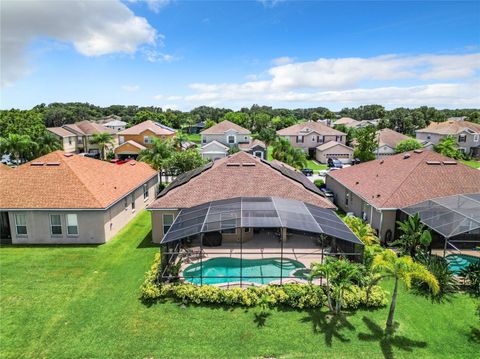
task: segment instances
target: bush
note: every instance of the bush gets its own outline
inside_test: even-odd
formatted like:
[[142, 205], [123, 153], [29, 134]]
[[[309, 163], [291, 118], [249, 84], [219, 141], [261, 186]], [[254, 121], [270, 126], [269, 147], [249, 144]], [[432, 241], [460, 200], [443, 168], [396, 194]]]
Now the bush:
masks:
[[314, 180], [315, 187], [316, 185], [319, 189], [324, 187], [325, 185], [325, 184], [324, 180], [320, 179], [315, 179], [317, 180]]
[[445, 299], [450, 295], [454, 293], [458, 290], [456, 281], [453, 272], [450, 271], [448, 267], [448, 263], [446, 259], [438, 256], [433, 256], [426, 254], [428, 255], [420, 255], [416, 258], [418, 262], [426, 266], [429, 271], [437, 278], [439, 285], [439, 291], [436, 295], [432, 293], [427, 284], [418, 280], [413, 280], [412, 284], [416, 292], [429, 297], [435, 301], [441, 301]]
[[466, 286], [470, 290], [472, 294], [476, 296], [480, 296], [480, 262], [476, 263], [472, 263], [467, 267], [460, 272], [460, 276], [464, 278]]

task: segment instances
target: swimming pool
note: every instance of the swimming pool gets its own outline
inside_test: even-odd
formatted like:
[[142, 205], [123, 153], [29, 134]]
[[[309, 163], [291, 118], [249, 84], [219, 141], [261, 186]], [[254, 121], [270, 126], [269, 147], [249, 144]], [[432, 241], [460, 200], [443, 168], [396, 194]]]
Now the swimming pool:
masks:
[[445, 257], [448, 263], [449, 270], [456, 274], [460, 273], [461, 270], [467, 267], [471, 264], [480, 262], [480, 258], [475, 257], [473, 256], [461, 254], [450, 254]]
[[[219, 257], [210, 259], [203, 261], [203, 271], [201, 263], [196, 263], [189, 266], [184, 270], [183, 275], [186, 281], [196, 284], [200, 284], [201, 280], [200, 276], [203, 275], [203, 284], [216, 284], [234, 282], [240, 282], [240, 265], [242, 265], [242, 282], [250, 282], [260, 284], [266, 284], [279, 279], [280, 275], [286, 277], [290, 276], [292, 272], [300, 268], [306, 268], [303, 264], [297, 261], [290, 259], [271, 258], [265, 259], [243, 259], [242, 264], [240, 259], [234, 258]], [[246, 278], [248, 277], [257, 277], [255, 278]]]

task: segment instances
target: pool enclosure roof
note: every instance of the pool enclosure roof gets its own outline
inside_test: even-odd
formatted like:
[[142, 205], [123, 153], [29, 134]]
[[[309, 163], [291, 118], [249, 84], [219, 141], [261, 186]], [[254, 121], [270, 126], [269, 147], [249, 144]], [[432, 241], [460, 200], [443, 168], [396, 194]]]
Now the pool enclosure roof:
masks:
[[403, 208], [402, 211], [412, 216], [418, 213], [422, 222], [429, 227], [447, 238], [449, 238], [478, 229], [480, 228], [480, 193], [464, 194], [438, 198], [428, 200]]
[[323, 208], [299, 201], [275, 197], [238, 197], [205, 203], [191, 208], [181, 210], [161, 242], [163, 244], [179, 240], [186, 237], [203, 233], [238, 228], [285, 228], [314, 233], [323, 234], [356, 244], [364, 245], [344, 223], [332, 209]]

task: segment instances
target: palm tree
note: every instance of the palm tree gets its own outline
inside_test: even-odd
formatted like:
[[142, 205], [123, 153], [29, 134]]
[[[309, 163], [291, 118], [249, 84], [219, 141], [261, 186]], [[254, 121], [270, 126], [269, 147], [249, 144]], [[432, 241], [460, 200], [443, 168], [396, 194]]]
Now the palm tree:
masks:
[[61, 150], [63, 148], [61, 142], [52, 134], [48, 132], [46, 132], [46, 133], [38, 138], [37, 139], [37, 143], [39, 147], [38, 155], [41, 156], [57, 150]]
[[0, 137], [0, 150], [2, 154], [8, 154], [12, 155], [15, 160], [16, 164], [20, 164], [20, 160], [25, 160], [34, 150], [37, 146], [37, 144], [31, 140], [30, 136], [26, 135], [21, 135], [13, 133], [9, 133], [6, 137]]
[[155, 170], [159, 171], [159, 182], [161, 186], [162, 180], [161, 173], [169, 166], [170, 160], [174, 151], [173, 144], [169, 141], [162, 140], [157, 138], [153, 138], [152, 141], [151, 147], [140, 152], [140, 153], [137, 159], [140, 161], [147, 163]]
[[92, 138], [90, 141], [91, 144], [97, 144], [100, 150], [101, 157], [102, 161], [106, 157], [105, 150], [107, 146], [107, 145], [111, 145], [114, 143], [114, 139], [112, 134], [105, 132], [101, 133], [99, 133], [93, 134]]
[[439, 285], [437, 280], [433, 274], [428, 271], [426, 267], [413, 261], [412, 257], [408, 256], [398, 257], [396, 253], [389, 249], [385, 250], [374, 258], [372, 266], [372, 271], [381, 275], [383, 277], [381, 278], [390, 277], [394, 278], [394, 288], [386, 326], [387, 330], [392, 329], [393, 325], [393, 321], [398, 292], [398, 282], [403, 281], [408, 289], [411, 287], [412, 279], [416, 279], [428, 285], [429, 289], [435, 294], [439, 292]]
[[402, 233], [398, 240], [394, 241], [391, 245], [399, 245], [403, 255], [409, 255], [414, 258], [416, 255], [418, 250], [422, 248], [427, 248], [430, 244], [432, 240], [431, 233], [425, 227], [421, 222], [418, 213], [413, 216], [409, 216], [404, 222], [398, 221], [397, 222], [399, 229]]
[[288, 153], [292, 147], [290, 143], [287, 139], [283, 138], [277, 138], [273, 145], [272, 157], [277, 160], [280, 161], [285, 162]]
[[329, 309], [331, 313], [334, 313], [334, 308], [332, 303], [331, 292], [331, 286], [330, 279], [333, 274], [334, 269], [331, 262], [328, 257], [325, 263], [312, 263], [311, 268], [310, 279], [321, 277], [325, 279], [326, 283], [325, 282], [326, 287], [327, 303]]
[[287, 156], [286, 163], [297, 169], [301, 169], [306, 167], [307, 163], [307, 160], [305, 152], [301, 149], [292, 147], [288, 153], [287, 152]]
[[188, 136], [184, 133], [180, 132], [179, 131], [173, 139], [173, 145], [175, 148], [175, 149], [179, 151], [182, 150], [182, 143], [188, 141]]
[[376, 235], [375, 231], [370, 224], [363, 222], [360, 218], [352, 216], [347, 216], [343, 219], [345, 223], [353, 232], [364, 244], [369, 246], [379, 244], [379, 240]]

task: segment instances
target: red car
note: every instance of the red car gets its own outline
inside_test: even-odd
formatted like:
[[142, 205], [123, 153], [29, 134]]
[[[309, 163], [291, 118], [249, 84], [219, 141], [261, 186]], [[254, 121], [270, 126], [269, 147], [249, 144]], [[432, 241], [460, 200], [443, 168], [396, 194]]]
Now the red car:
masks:
[[113, 159], [109, 162], [119, 165], [129, 162], [132, 159], [119, 160], [121, 159]]

